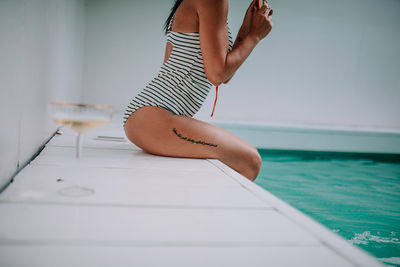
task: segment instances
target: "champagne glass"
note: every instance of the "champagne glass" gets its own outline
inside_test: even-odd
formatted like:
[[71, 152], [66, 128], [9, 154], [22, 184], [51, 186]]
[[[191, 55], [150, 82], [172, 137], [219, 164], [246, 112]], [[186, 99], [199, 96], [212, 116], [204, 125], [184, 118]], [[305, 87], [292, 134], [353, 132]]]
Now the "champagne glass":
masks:
[[[77, 133], [76, 146], [76, 157], [78, 161], [81, 157], [82, 153], [82, 142], [84, 133], [92, 129], [105, 125], [111, 120], [112, 114], [112, 109], [110, 106], [102, 105], [97, 105], [77, 104], [62, 102], [49, 102], [49, 113], [52, 119], [58, 124], [69, 128]], [[92, 189], [84, 187], [80, 185], [63, 188], [59, 192], [61, 195], [71, 197], [79, 197], [91, 195], [96, 192]]]
[[106, 124], [111, 120], [112, 114], [112, 109], [110, 106], [102, 105], [97, 105], [77, 104], [62, 102], [49, 102], [49, 112], [52, 119], [58, 124], [62, 125], [71, 129], [77, 133], [76, 148], [76, 158], [79, 159], [82, 153], [82, 143], [83, 133], [89, 130], [102, 126]]

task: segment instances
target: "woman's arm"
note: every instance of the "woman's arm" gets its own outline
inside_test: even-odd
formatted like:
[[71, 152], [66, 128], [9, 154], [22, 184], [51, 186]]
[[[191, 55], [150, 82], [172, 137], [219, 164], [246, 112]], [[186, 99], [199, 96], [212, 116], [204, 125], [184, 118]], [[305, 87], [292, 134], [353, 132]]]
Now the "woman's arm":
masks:
[[173, 47], [171, 43], [169, 42], [166, 43], [165, 54], [163, 62], [164, 63], [168, 60], [171, 53]]
[[[250, 29], [253, 12], [255, 11], [255, 6], [258, 5], [258, 0], [252, 0], [246, 12], [241, 26], [239, 30], [235, 40], [233, 44], [232, 49], [236, 48], [248, 34]], [[234, 75], [237, 72], [234, 72], [228, 79], [223, 81], [224, 84], [228, 83]]]
[[209, 81], [215, 85], [218, 85], [230, 78], [250, 54], [259, 41], [265, 37], [272, 28], [272, 24], [270, 20], [270, 16], [266, 15], [267, 6], [263, 4], [262, 9], [252, 12], [251, 25], [247, 34], [241, 41], [237, 40], [232, 50], [228, 54], [228, 32], [226, 23], [228, 10], [228, 0], [203, 0], [197, 1], [197, 10], [199, 18], [199, 23], [200, 41], [206, 75]]

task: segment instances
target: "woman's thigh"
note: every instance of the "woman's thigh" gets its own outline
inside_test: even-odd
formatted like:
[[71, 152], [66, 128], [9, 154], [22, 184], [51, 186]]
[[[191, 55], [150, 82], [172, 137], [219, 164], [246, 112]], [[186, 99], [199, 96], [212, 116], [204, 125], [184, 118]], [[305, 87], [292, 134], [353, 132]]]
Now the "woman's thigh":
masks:
[[205, 122], [200, 121], [186, 116], [175, 115], [161, 108], [155, 107], [142, 107], [133, 114], [127, 121], [125, 125], [125, 131], [128, 139], [147, 152], [158, 155], [176, 157], [199, 158], [211, 158], [218, 159], [247, 177], [254, 176], [254, 171], [249, 169], [257, 169], [261, 163], [258, 152], [253, 146], [226, 130]]

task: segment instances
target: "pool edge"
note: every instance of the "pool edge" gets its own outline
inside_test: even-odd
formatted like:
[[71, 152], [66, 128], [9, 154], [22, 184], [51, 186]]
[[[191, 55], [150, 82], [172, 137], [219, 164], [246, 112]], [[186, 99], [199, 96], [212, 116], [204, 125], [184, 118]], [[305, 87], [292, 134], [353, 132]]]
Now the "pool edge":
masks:
[[271, 205], [284, 216], [315, 237], [326, 247], [347, 260], [356, 266], [381, 267], [385, 266], [374, 257], [367, 252], [347, 242], [347, 240], [331, 231], [326, 227], [321, 224], [310, 217], [291, 206], [268, 191], [259, 186], [253, 182], [247, 179], [223, 163], [218, 160], [210, 159], [208, 161], [233, 179], [250, 192], [257, 196], [260, 199]]

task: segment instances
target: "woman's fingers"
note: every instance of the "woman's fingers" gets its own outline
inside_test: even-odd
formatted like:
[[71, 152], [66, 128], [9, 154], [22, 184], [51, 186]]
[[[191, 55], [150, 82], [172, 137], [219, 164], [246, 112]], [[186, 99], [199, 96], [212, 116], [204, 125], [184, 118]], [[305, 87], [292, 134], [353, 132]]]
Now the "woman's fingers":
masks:
[[249, 10], [253, 10], [257, 3], [256, 1], [258, 0], [252, 0], [248, 8], [248, 12]]
[[255, 10], [257, 2], [256, 4], [256, 0], [252, 0], [252, 1], [249, 6], [246, 12], [246, 15], [250, 14]]
[[250, 10], [252, 7], [254, 3], [254, 0], [250, 3], [250, 4], [247, 10]]
[[267, 15], [268, 17], [272, 16], [273, 12], [273, 9], [269, 6], [265, 4], [260, 8], [259, 12], [260, 14]]
[[261, 14], [265, 14], [267, 10], [267, 5], [263, 4], [261, 8], [259, 10], [260, 15]]

